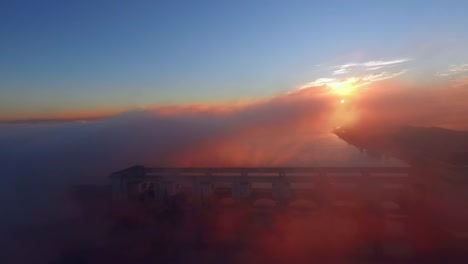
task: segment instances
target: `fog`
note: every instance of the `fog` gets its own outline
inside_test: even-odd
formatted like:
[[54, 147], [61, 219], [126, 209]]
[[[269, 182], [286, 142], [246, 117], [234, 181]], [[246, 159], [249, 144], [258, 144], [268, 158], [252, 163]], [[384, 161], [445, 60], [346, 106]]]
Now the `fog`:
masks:
[[[156, 166], [208, 166], [212, 167], [239, 166], [405, 166], [403, 162], [391, 158], [377, 159], [370, 157], [332, 134], [331, 129], [337, 126], [362, 126], [371, 131], [378, 126], [437, 126], [460, 130], [468, 129], [468, 107], [464, 100], [468, 98], [466, 87], [414, 87], [393, 82], [382, 82], [362, 89], [357, 93], [346, 97], [344, 105], [340, 101], [344, 98], [335, 94], [325, 87], [316, 87], [294, 91], [267, 98], [234, 104], [204, 105], [180, 105], [157, 107], [130, 111], [107, 118], [93, 121], [47, 122], [0, 124], [0, 163], [1, 167], [0, 204], [2, 211], [0, 231], [5, 233], [74, 218], [82, 212], [73, 199], [72, 186], [82, 184], [106, 185], [111, 172], [135, 165]], [[91, 242], [105, 220], [101, 218], [99, 223], [82, 223], [83, 234], [88, 234]], [[252, 240], [269, 251], [278, 251], [276, 242], [268, 246], [269, 239], [265, 232], [263, 240]], [[286, 229], [292, 234], [300, 235], [297, 231], [291, 232], [296, 224], [278, 224], [280, 229]], [[291, 247], [300, 247], [301, 240], [297, 237], [290, 237]], [[56, 245], [49, 247], [47, 252], [56, 252]], [[125, 240], [137, 242], [124, 235]], [[289, 254], [296, 251], [283, 251]], [[38, 254], [42, 251], [32, 250]], [[12, 244], [7, 240], [2, 242]]]
[[[0, 124], [0, 162], [2, 170], [1, 201], [4, 212], [2, 221], [28, 222], [37, 216], [44, 217], [50, 215], [45, 208], [52, 210], [54, 217], [70, 214], [67, 207], [56, 205], [67, 200], [62, 198], [67, 193], [69, 185], [86, 183], [105, 184], [109, 173], [137, 164], [155, 166], [276, 166], [363, 165], [372, 161], [330, 133], [331, 128], [339, 125], [372, 124], [439, 126], [458, 129], [468, 129], [466, 117], [468, 107], [463, 98], [468, 98], [466, 87], [412, 87], [393, 82], [382, 82], [361, 90], [355, 95], [346, 99], [345, 105], [338, 102], [341, 98], [329, 92], [325, 87], [314, 87], [241, 104], [170, 106], [131, 111], [102, 120], [46, 123]], [[398, 164], [397, 161], [390, 160], [391, 164]]]

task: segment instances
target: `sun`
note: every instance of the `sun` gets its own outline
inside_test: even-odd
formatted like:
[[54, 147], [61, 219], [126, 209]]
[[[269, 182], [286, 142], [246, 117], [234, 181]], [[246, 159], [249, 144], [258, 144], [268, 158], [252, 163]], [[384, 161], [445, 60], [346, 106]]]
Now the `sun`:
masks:
[[341, 104], [344, 104], [345, 102], [344, 98], [343, 100], [342, 98], [340, 101]]

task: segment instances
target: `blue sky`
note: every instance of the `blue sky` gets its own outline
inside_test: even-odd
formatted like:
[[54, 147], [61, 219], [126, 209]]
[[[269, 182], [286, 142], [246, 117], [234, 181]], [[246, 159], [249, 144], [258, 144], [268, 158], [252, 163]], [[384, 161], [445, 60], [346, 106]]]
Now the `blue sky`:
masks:
[[[409, 82], [422, 83], [452, 80], [451, 67], [462, 67], [457, 76], [466, 72], [464, 66], [468, 61], [468, 1], [229, 1], [47, 1], [2, 0], [0, 6], [0, 119], [52, 116], [62, 112], [74, 112], [111, 109], [123, 110], [152, 105], [188, 103], [207, 103], [244, 100], [269, 96], [290, 90], [323, 78], [345, 78], [357, 75], [386, 73]], [[399, 60], [403, 62], [372, 70], [363, 66], [367, 62], [394, 62]], [[348, 67], [339, 74], [332, 74], [349, 63], [360, 64]]]

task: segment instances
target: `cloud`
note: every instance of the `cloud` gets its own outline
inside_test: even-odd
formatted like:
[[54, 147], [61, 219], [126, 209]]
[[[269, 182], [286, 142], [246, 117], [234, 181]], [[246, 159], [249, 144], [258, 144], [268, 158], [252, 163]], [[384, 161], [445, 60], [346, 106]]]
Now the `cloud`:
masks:
[[[375, 82], [392, 78], [396, 77], [403, 74], [407, 72], [407, 69], [403, 69], [399, 71], [383, 71], [379, 73], [375, 73], [364, 75], [363, 76], [362, 71], [349, 77], [340, 79], [325, 77], [318, 78], [311, 82], [299, 87], [298, 89], [305, 89], [313, 87], [320, 87], [326, 85], [331, 87], [333, 86], [340, 85], [340, 83], [345, 83], [353, 85], [357, 87], [364, 86]], [[404, 59], [382, 60], [371, 60], [371, 61], [356, 63], [358, 62], [352, 62], [336, 66], [330, 67], [336, 70], [332, 70], [332, 75], [340, 75], [347, 74], [351, 73], [354, 68], [362, 68], [367, 71], [374, 71], [385, 68], [391, 66], [399, 65], [406, 62], [410, 61], [411, 59], [406, 58]]]
[[452, 65], [445, 71], [441, 72], [437, 72], [436, 75], [442, 77], [448, 77], [457, 75], [468, 72], [468, 64], [461, 64], [459, 65]]
[[316, 87], [326, 86], [332, 88], [339, 86], [343, 84], [349, 85], [355, 87], [355, 88], [364, 86], [380, 81], [389, 79], [394, 78], [401, 75], [406, 73], [408, 70], [404, 69], [396, 72], [390, 72], [384, 71], [384, 72], [368, 74], [363, 76], [357, 76], [340, 79], [332, 78], [319, 78], [298, 88], [298, 90], [311, 88]]
[[345, 68], [340, 68], [340, 69], [333, 71], [333, 75], [343, 74], [350, 73], [348, 72], [350, 71]]
[[359, 122], [368, 123], [422, 126], [439, 126], [453, 129], [468, 130], [468, 123], [463, 116], [468, 116], [468, 106], [465, 99], [468, 98], [468, 90], [444, 86], [423, 87], [419, 86], [408, 86], [399, 82], [391, 81], [383, 81], [385, 82], [374, 83], [355, 98], [356, 109], [359, 113]]
[[[0, 165], [2, 169], [2, 184], [0, 190], [1, 221], [7, 221], [16, 223], [50, 217], [65, 217], [71, 213], [66, 192], [71, 185], [78, 183], [107, 183], [107, 175], [111, 172], [137, 164], [152, 166], [314, 166], [338, 164], [368, 164], [358, 151], [329, 134], [330, 129], [345, 123], [366, 122], [390, 123], [401, 125], [443, 126], [448, 128], [467, 129], [468, 108], [466, 101], [468, 90], [445, 87], [411, 87], [390, 79], [404, 72], [385, 72], [363, 76], [354, 82], [372, 82], [367, 89], [363, 89], [347, 98], [345, 104], [339, 104], [340, 97], [325, 90], [314, 87], [295, 90], [290, 93], [242, 104], [204, 105], [157, 107], [145, 110], [128, 112], [111, 118], [83, 123], [71, 122], [48, 124], [0, 124]], [[325, 78], [315, 80], [314, 85], [338, 80]]]
[[370, 71], [382, 69], [384, 67], [378, 66], [380, 67], [372, 67], [365, 69], [369, 71]]
[[452, 82], [452, 86], [455, 88], [468, 88], [468, 76], [465, 76], [461, 77], [457, 79]]
[[332, 68], [339, 68], [336, 71], [344, 70], [352, 68], [364, 68], [367, 70], [377, 70], [385, 67], [399, 65], [406, 62], [410, 61], [411, 59], [406, 58], [404, 59], [382, 60], [376, 60], [364, 62], [356, 63], [357, 62], [352, 62], [340, 65], [335, 66]]
[[450, 81], [452, 85], [452, 87], [457, 88], [464, 87], [468, 87], [468, 76], [465, 75], [468, 73], [468, 64], [459, 64], [457, 65], [453, 65], [449, 66], [447, 70], [442, 72], [438, 72], [437, 71], [436, 76], [443, 77], [447, 77]]
[[[327, 112], [331, 111], [332, 98], [319, 95], [310, 90], [302, 93], [283, 95], [244, 104], [229, 104], [214, 106], [197, 105], [189, 106], [156, 107], [151, 109], [128, 112], [111, 118], [83, 123], [79, 122], [21, 124], [0, 124], [0, 165], [2, 169], [2, 181], [5, 183], [0, 186], [0, 204], [2, 211], [0, 222], [19, 223], [26, 221], [36, 221], [53, 216], [58, 218], [65, 217], [70, 213], [67, 204], [66, 190], [76, 183], [107, 183], [107, 175], [111, 172], [138, 164], [153, 166], [223, 166], [236, 165], [255, 166], [320, 163], [326, 161], [326, 155], [321, 160], [307, 159], [308, 155], [315, 156], [318, 150], [301, 150], [308, 141], [310, 146], [315, 139], [312, 135], [321, 132], [328, 133], [330, 127], [322, 126]], [[306, 154], [302, 158], [297, 153], [302, 151]], [[16, 203], [20, 200], [27, 200], [27, 203]]]
[[400, 64], [411, 60], [409, 59], [396, 59], [394, 60], [384, 61], [380, 60], [376, 61], [370, 61], [363, 63], [362, 62], [362, 66], [369, 67], [380, 67], [393, 65]]
[[403, 74], [407, 72], [407, 69], [403, 69], [403, 70], [396, 72], [383, 72], [376, 74], [370, 74], [363, 77], [362, 76], [362, 80], [370, 83], [384, 80], [394, 78]]
[[324, 85], [326, 85], [335, 81], [337, 79], [333, 78], [319, 78], [315, 80], [300, 87], [298, 88], [300, 89], [304, 89], [312, 87], [316, 87]]

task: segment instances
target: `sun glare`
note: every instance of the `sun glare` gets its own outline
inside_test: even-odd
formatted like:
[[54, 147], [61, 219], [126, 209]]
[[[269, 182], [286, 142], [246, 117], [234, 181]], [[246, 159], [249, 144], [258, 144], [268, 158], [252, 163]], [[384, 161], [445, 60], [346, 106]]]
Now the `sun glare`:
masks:
[[[332, 92], [337, 94], [340, 95], [349, 95], [355, 91], [357, 87], [358, 87], [356, 78], [349, 78], [347, 79], [335, 82], [331, 82], [326, 85], [330, 88]], [[344, 100], [343, 102], [340, 103], [344, 103]]]

